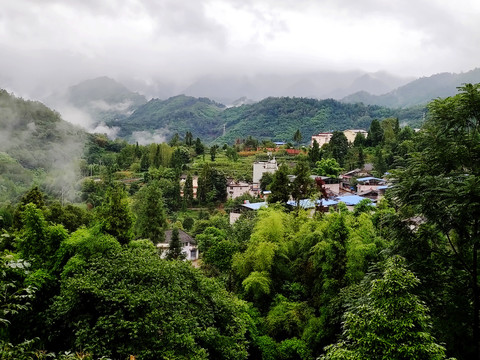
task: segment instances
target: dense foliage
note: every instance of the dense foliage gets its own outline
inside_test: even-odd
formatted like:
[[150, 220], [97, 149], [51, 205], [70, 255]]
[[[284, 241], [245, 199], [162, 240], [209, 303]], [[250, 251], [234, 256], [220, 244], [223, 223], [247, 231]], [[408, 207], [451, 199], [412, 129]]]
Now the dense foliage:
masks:
[[[227, 174], [238, 175], [256, 159], [268, 160], [267, 151], [245, 150], [256, 144], [270, 149], [271, 144], [251, 137], [210, 151], [195, 133], [176, 134], [169, 143], [143, 145], [112, 141], [101, 135], [90, 135], [81, 169], [84, 179], [76, 203], [69, 203], [45, 186], [33, 187], [17, 201], [0, 205], [0, 359], [95, 359], [99, 358], [124, 359], [131, 355], [141, 359], [444, 359], [452, 355], [459, 359], [478, 358], [480, 302], [478, 280], [479, 195], [478, 172], [480, 85], [465, 85], [457, 96], [431, 102], [425, 126], [418, 132], [400, 124], [398, 117], [370, 120], [368, 137], [358, 136], [350, 144], [343, 133], [336, 131], [332, 143], [290, 156], [290, 143], [276, 153], [280, 166], [274, 174], [263, 176], [260, 186], [269, 191], [268, 206], [249, 212], [240, 204], [265, 200], [248, 194], [227, 201]], [[373, 165], [372, 173], [382, 177], [388, 171], [392, 187], [375, 205], [368, 198], [352, 208], [341, 203], [327, 211], [322, 208], [302, 209], [301, 200], [325, 197], [310, 175], [337, 175], [341, 171], [362, 168], [365, 162]], [[185, 261], [182, 240], [198, 246], [200, 260]], [[168, 251], [162, 256], [158, 249], [167, 229], [172, 230]], [[227, 211], [245, 210], [236, 222], [230, 223]], [[303, 131], [296, 126], [289, 136], [298, 143]]]

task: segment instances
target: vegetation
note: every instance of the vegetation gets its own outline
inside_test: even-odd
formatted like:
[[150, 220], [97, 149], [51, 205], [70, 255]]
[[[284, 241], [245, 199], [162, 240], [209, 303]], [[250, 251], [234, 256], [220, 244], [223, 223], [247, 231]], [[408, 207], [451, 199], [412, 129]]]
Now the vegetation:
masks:
[[[124, 359], [132, 355], [139, 359], [412, 359], [478, 358], [480, 301], [478, 280], [479, 194], [478, 182], [480, 85], [465, 85], [455, 97], [432, 101], [424, 127], [417, 133], [394, 117], [369, 119], [369, 134], [350, 143], [337, 131], [330, 145], [303, 150], [299, 144], [306, 131], [295, 123], [289, 136], [300, 149], [289, 143], [277, 149], [272, 142], [252, 137], [209, 148], [192, 128], [173, 137], [169, 143], [143, 145], [110, 139], [98, 134], [88, 136], [83, 159], [77, 163], [82, 180], [71, 202], [42, 181], [37, 187], [27, 182], [21, 197], [8, 197], [0, 206], [0, 359]], [[319, 199], [321, 188], [314, 186], [311, 174], [336, 177], [343, 171], [363, 167], [364, 163], [373, 164], [373, 173], [382, 176], [388, 171], [392, 188], [375, 205], [367, 198], [352, 209], [340, 204], [324, 213], [321, 209], [303, 210], [299, 202], [304, 199]], [[252, 161], [269, 159], [273, 155], [280, 164], [278, 171], [262, 177], [260, 187], [270, 191], [267, 208], [245, 213], [232, 225], [227, 214], [245, 202], [266, 201], [248, 194], [228, 201], [227, 175], [241, 181], [251, 176]], [[179, 230], [187, 232], [200, 251], [200, 259], [192, 263], [184, 259]], [[165, 230], [171, 230], [170, 245], [165, 257], [160, 256], [156, 244], [165, 240]], [[3, 158], [13, 172], [20, 163], [7, 153]], [[309, 103], [302, 99], [283, 99], [290, 106]], [[284, 206], [288, 199], [296, 199], [296, 206]], [[27, 108], [31, 105], [13, 98], [9, 99]], [[273, 108], [274, 98], [260, 105]], [[230, 110], [240, 114], [248, 108]], [[311, 101], [311, 110], [321, 102]], [[37, 171], [21, 166], [28, 173]], [[226, 116], [224, 108], [217, 116]], [[218, 106], [205, 100], [207, 106]]]

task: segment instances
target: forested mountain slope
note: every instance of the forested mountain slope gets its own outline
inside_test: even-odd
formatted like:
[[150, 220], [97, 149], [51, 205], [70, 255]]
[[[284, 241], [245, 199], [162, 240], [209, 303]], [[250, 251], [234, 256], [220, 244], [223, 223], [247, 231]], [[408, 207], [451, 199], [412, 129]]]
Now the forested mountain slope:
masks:
[[50, 176], [52, 186], [66, 186], [70, 188], [73, 179], [69, 178], [74, 168], [72, 162], [82, 154], [84, 141], [84, 132], [63, 120], [58, 113], [53, 111], [41, 103], [18, 98], [4, 90], [0, 90], [0, 186], [2, 190], [0, 194], [0, 202], [25, 191], [34, 182], [44, 182]]
[[[343, 130], [349, 128], [360, 128], [367, 129], [373, 119], [382, 119], [390, 117], [398, 117], [401, 123], [407, 123], [417, 125], [421, 120], [425, 111], [423, 107], [401, 110], [395, 110], [378, 106], [366, 106], [362, 104], [346, 104], [331, 99], [323, 100], [318, 100], [306, 98], [268, 98], [254, 104], [248, 104], [237, 107], [226, 108], [222, 105], [205, 98], [197, 98], [181, 95], [164, 101], [156, 99], [150, 101], [138, 109], [128, 118], [115, 124], [121, 127], [119, 135], [128, 138], [136, 131], [162, 131], [168, 138], [177, 133], [181, 135], [188, 131], [199, 137], [204, 141], [220, 143], [231, 143], [236, 139], [251, 136], [261, 139], [268, 139], [290, 141], [296, 129], [300, 129], [305, 141], [310, 135], [323, 131]], [[226, 132], [223, 136], [224, 124]]]

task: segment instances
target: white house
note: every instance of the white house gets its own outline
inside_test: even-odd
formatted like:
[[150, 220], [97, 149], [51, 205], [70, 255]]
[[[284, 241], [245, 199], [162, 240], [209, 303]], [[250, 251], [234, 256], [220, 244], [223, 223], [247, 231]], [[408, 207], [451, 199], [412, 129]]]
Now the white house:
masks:
[[320, 133], [312, 136], [311, 139], [311, 146], [313, 146], [314, 142], [315, 139], [320, 147], [321, 147], [325, 144], [329, 143], [333, 135], [333, 133], [329, 132], [323, 132], [325, 133]]
[[[198, 260], [199, 256], [197, 245], [195, 239], [185, 232], [179, 228], [179, 238], [182, 245], [182, 251], [185, 255], [185, 259], [191, 261]], [[167, 230], [165, 233], [165, 242], [157, 244], [157, 248], [161, 251], [161, 257], [164, 259], [169, 248], [169, 244], [172, 236], [172, 230]]]
[[256, 184], [260, 183], [260, 179], [261, 179], [264, 173], [275, 173], [278, 169], [278, 165], [275, 159], [276, 158], [273, 159], [268, 161], [262, 162], [255, 162], [253, 165], [253, 183]]
[[248, 183], [239, 181], [238, 181], [231, 180], [227, 182], [227, 194], [229, 199], [234, 199], [242, 195], [247, 193], [251, 195], [253, 195], [252, 189], [252, 185]]
[[349, 143], [353, 143], [357, 134], [363, 134], [366, 139], [368, 135], [368, 132], [364, 130], [360, 129], [349, 129], [344, 131], [343, 132]]

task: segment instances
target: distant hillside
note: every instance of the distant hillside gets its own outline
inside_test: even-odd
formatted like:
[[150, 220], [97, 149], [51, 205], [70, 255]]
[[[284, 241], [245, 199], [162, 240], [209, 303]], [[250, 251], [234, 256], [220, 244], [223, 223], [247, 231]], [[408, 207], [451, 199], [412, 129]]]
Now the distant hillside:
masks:
[[[167, 139], [177, 133], [183, 136], [186, 131], [191, 131], [195, 137], [200, 137], [203, 141], [221, 143], [225, 142], [232, 143], [238, 138], [245, 138], [250, 135], [260, 139], [266, 139], [290, 141], [295, 131], [299, 128], [304, 137], [304, 142], [308, 144], [308, 138], [313, 134], [321, 131], [342, 130], [349, 128], [360, 128], [367, 129], [373, 119], [381, 119], [394, 116], [399, 118], [402, 123], [418, 124], [421, 120], [425, 111], [423, 107], [401, 110], [394, 110], [377, 106], [367, 106], [360, 104], [346, 104], [333, 100], [319, 100], [304, 98], [268, 98], [257, 103], [227, 108], [222, 105], [205, 98], [197, 98], [181, 95], [164, 101], [156, 99], [149, 102], [135, 111], [132, 115], [118, 124], [121, 128], [119, 135], [126, 138], [135, 139], [134, 132], [162, 133]], [[223, 137], [224, 124], [227, 131]]]
[[249, 135], [261, 139], [271, 139], [277, 141], [291, 141], [296, 130], [299, 129], [303, 136], [303, 142], [307, 144], [311, 135], [324, 131], [344, 130], [349, 128], [368, 129], [373, 119], [382, 119], [390, 117], [398, 117], [402, 124], [411, 124], [415, 126], [421, 122], [425, 110], [423, 107], [411, 108], [403, 110], [394, 110], [384, 107], [359, 104], [345, 104], [332, 99], [320, 100], [301, 98], [291, 98], [268, 98], [255, 104], [226, 109], [221, 115], [222, 119], [226, 125], [226, 134], [216, 139], [215, 143], [231, 143], [238, 138], [244, 138]]
[[103, 123], [121, 120], [129, 116], [136, 109], [148, 101], [144, 96], [129, 90], [125, 86], [110, 78], [106, 77], [101, 77], [85, 81], [70, 87], [62, 93], [57, 93], [45, 99], [47, 105], [60, 111], [67, 121], [80, 125], [92, 132], [98, 125]]
[[119, 136], [130, 138], [134, 132], [151, 131], [162, 132], [166, 137], [170, 137], [177, 133], [184, 135], [186, 131], [191, 131], [195, 137], [199, 137], [206, 141], [211, 140], [220, 135], [221, 118], [219, 118], [219, 114], [225, 109], [224, 105], [215, 102], [206, 98], [196, 98], [183, 95], [179, 95], [165, 100], [153, 99], [144, 105], [140, 107], [127, 118], [119, 123], [114, 123], [121, 127]]
[[457, 87], [465, 83], [480, 83], [480, 69], [475, 69], [468, 72], [459, 74], [445, 73], [438, 74], [428, 77], [420, 78], [409, 83], [385, 94], [381, 95], [373, 95], [365, 91], [359, 91], [342, 99], [342, 102], [351, 103], [361, 102], [365, 104], [385, 106], [395, 108], [426, 104], [435, 98], [453, 96], [457, 93]]
[[52, 191], [58, 190], [65, 193], [69, 192], [75, 184], [75, 169], [79, 166], [77, 161], [83, 152], [84, 140], [84, 132], [61, 119], [60, 115], [39, 102], [27, 101], [16, 97], [0, 89], [0, 202], [13, 198], [27, 189], [34, 183], [41, 183]]
[[402, 78], [382, 72], [368, 73], [361, 71], [347, 71], [343, 72], [319, 71], [319, 72], [288, 74], [258, 74], [249, 76], [237, 75], [224, 76], [218, 75], [205, 76], [195, 81], [181, 92], [187, 95], [197, 97], [207, 97], [228, 105], [242, 96], [257, 101], [270, 97], [303, 97], [319, 99], [331, 98], [340, 99], [347, 95], [360, 90], [368, 91], [374, 94], [382, 94], [406, 83], [412, 79]]

